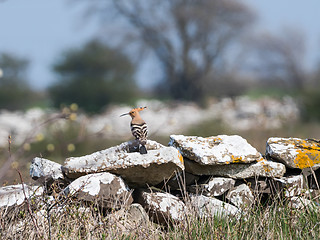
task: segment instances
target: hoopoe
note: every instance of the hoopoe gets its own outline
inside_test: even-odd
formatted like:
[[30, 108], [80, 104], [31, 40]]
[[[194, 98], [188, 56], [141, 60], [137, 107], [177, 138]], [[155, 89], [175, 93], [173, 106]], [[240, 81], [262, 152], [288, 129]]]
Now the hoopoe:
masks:
[[148, 132], [147, 128], [147, 124], [145, 122], [141, 117], [139, 113], [139, 112], [143, 110], [148, 107], [139, 107], [141, 108], [136, 108], [132, 109], [129, 113], [122, 114], [120, 117], [127, 115], [130, 115], [132, 119], [130, 124], [131, 128], [132, 135], [139, 141], [139, 152], [142, 154], [146, 154], [147, 152], [145, 145], [146, 145]]

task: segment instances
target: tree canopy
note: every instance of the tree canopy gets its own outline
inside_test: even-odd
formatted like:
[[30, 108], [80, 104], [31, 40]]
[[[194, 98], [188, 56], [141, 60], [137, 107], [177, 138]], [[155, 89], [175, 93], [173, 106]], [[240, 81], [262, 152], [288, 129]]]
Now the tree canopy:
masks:
[[54, 106], [58, 107], [62, 104], [67, 104], [76, 103], [83, 109], [89, 112], [99, 112], [107, 105], [111, 103], [118, 103], [127, 102], [133, 99], [136, 93], [136, 86], [133, 80], [134, 69], [133, 65], [126, 56], [116, 49], [112, 49], [106, 45], [96, 40], [92, 40], [83, 47], [78, 49], [73, 49], [68, 51], [63, 54], [62, 58], [55, 63], [53, 68], [58, 76], [58, 80], [56, 84], [52, 86], [49, 90]]
[[25, 59], [6, 53], [2, 53], [0, 56], [0, 68], [2, 73], [0, 77], [0, 109], [15, 110], [19, 110], [28, 107], [33, 100], [33, 93], [29, 86], [27, 82], [27, 71], [29, 62]]

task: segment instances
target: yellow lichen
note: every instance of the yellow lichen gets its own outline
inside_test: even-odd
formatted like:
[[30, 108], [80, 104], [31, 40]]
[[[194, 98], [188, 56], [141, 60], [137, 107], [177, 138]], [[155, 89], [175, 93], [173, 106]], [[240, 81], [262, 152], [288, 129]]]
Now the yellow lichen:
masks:
[[301, 140], [300, 142], [296, 143], [296, 146], [300, 148], [297, 151], [298, 154], [294, 160], [295, 166], [301, 169], [308, 168], [313, 166], [316, 164], [320, 163], [320, 145], [315, 142], [311, 141]]
[[184, 164], [183, 156], [179, 153], [181, 152], [178, 152], [178, 157], [181, 163]]
[[242, 157], [240, 156], [235, 157], [234, 155], [229, 156], [231, 157], [231, 162], [234, 163], [243, 163], [244, 161]]

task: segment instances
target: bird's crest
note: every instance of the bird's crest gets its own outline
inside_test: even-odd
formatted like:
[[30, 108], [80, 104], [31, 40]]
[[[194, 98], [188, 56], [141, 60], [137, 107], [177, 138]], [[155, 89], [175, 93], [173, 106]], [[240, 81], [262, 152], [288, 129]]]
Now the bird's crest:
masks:
[[130, 115], [132, 117], [136, 115], [136, 113], [137, 113], [147, 108], [148, 107], [140, 107], [138, 108], [134, 108], [127, 113], [120, 115], [121, 118], [121, 116]]

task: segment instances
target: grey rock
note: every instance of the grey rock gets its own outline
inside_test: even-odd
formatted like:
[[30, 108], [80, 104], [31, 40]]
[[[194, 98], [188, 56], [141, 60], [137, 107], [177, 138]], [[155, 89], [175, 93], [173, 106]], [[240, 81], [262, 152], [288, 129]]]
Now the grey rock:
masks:
[[287, 197], [299, 196], [300, 195], [306, 190], [306, 184], [303, 175], [294, 175], [296, 176], [283, 177], [279, 179], [273, 179], [277, 182], [280, 182], [282, 185], [283, 190], [284, 188], [284, 196]]
[[184, 157], [194, 161], [202, 165], [222, 165], [234, 163], [248, 163], [260, 160], [262, 160], [261, 154], [244, 139], [242, 137], [235, 135], [231, 136], [223, 135], [219, 135], [215, 137], [208, 137], [206, 138], [194, 136], [171, 135], [169, 145], [173, 146], [179, 150]]
[[20, 205], [26, 200], [24, 199], [29, 199], [32, 197], [34, 197], [42, 195], [44, 191], [42, 187], [38, 186], [29, 186], [25, 184], [20, 184], [16, 185], [12, 185], [3, 187], [0, 188], [0, 207], [7, 207]]
[[69, 178], [75, 178], [90, 173], [94, 173], [107, 171], [121, 176], [130, 186], [136, 186], [155, 185], [173, 176], [175, 171], [179, 171], [184, 170], [183, 158], [179, 152], [179, 151], [172, 147], [166, 147], [156, 142], [148, 140], [147, 144], [148, 154], [141, 154], [138, 152], [131, 152], [130, 149], [135, 146], [136, 142], [134, 141], [125, 142], [120, 145], [88, 155], [80, 157], [74, 157], [66, 159], [63, 167], [63, 171]]
[[300, 168], [298, 169], [310, 168], [320, 163], [320, 140], [310, 139], [305, 140], [297, 138], [284, 138], [272, 137], [274, 138], [269, 138], [267, 142], [266, 155], [267, 156], [283, 163], [288, 167], [293, 168]]
[[245, 184], [238, 185], [240, 186], [235, 187], [229, 191], [226, 197], [230, 202], [239, 208], [243, 209], [247, 209], [251, 207], [254, 204], [255, 200], [255, 199], [249, 187]]
[[140, 191], [138, 199], [139, 203], [143, 206], [149, 215], [149, 216], [154, 222], [166, 225], [170, 222], [178, 222], [182, 221], [185, 217], [186, 211], [186, 207], [184, 203], [177, 197], [168, 193], [160, 192], [154, 192]]
[[90, 174], [85, 176], [80, 177], [71, 183], [65, 188], [64, 193], [76, 197], [81, 200], [90, 201], [98, 201], [101, 206], [107, 208], [113, 209], [117, 209], [123, 206], [127, 206], [133, 202], [133, 198], [129, 189], [121, 178], [114, 175], [110, 173], [105, 172], [103, 173]]
[[212, 197], [209, 197], [201, 195], [191, 195], [190, 197], [191, 203], [197, 214], [201, 217], [210, 217], [214, 216], [227, 217], [239, 217], [240, 211], [238, 208], [232, 205]]
[[134, 203], [127, 207], [128, 208], [123, 208], [111, 214], [107, 215], [107, 219], [109, 224], [115, 226], [119, 229], [121, 230], [122, 234], [127, 233], [127, 234], [131, 234], [138, 230], [142, 227], [147, 227], [149, 223], [149, 219], [148, 215], [144, 209], [141, 205], [137, 203]]
[[208, 175], [226, 177], [237, 179], [242, 179], [256, 177], [282, 177], [287, 170], [283, 164], [270, 161], [263, 160], [256, 163], [244, 164], [215, 165], [214, 166], [206, 165], [201, 165], [193, 161], [185, 159], [185, 165], [186, 171], [195, 175]]
[[206, 196], [212, 196], [210, 197], [216, 196], [220, 196], [226, 192], [234, 186], [235, 182], [235, 180], [231, 178], [215, 177], [214, 177], [210, 179], [208, 183], [204, 184], [190, 186], [188, 189], [190, 192], [198, 194], [202, 194]]
[[294, 197], [289, 198], [289, 201], [288, 206], [294, 209], [299, 209], [310, 208], [314, 208], [316, 207], [314, 203], [310, 200], [303, 197], [294, 196]]
[[60, 180], [64, 181], [64, 176], [61, 169], [62, 165], [47, 159], [37, 157], [32, 160], [32, 162], [30, 168], [30, 177], [35, 180], [43, 184], [46, 183], [51, 184], [53, 181]]

